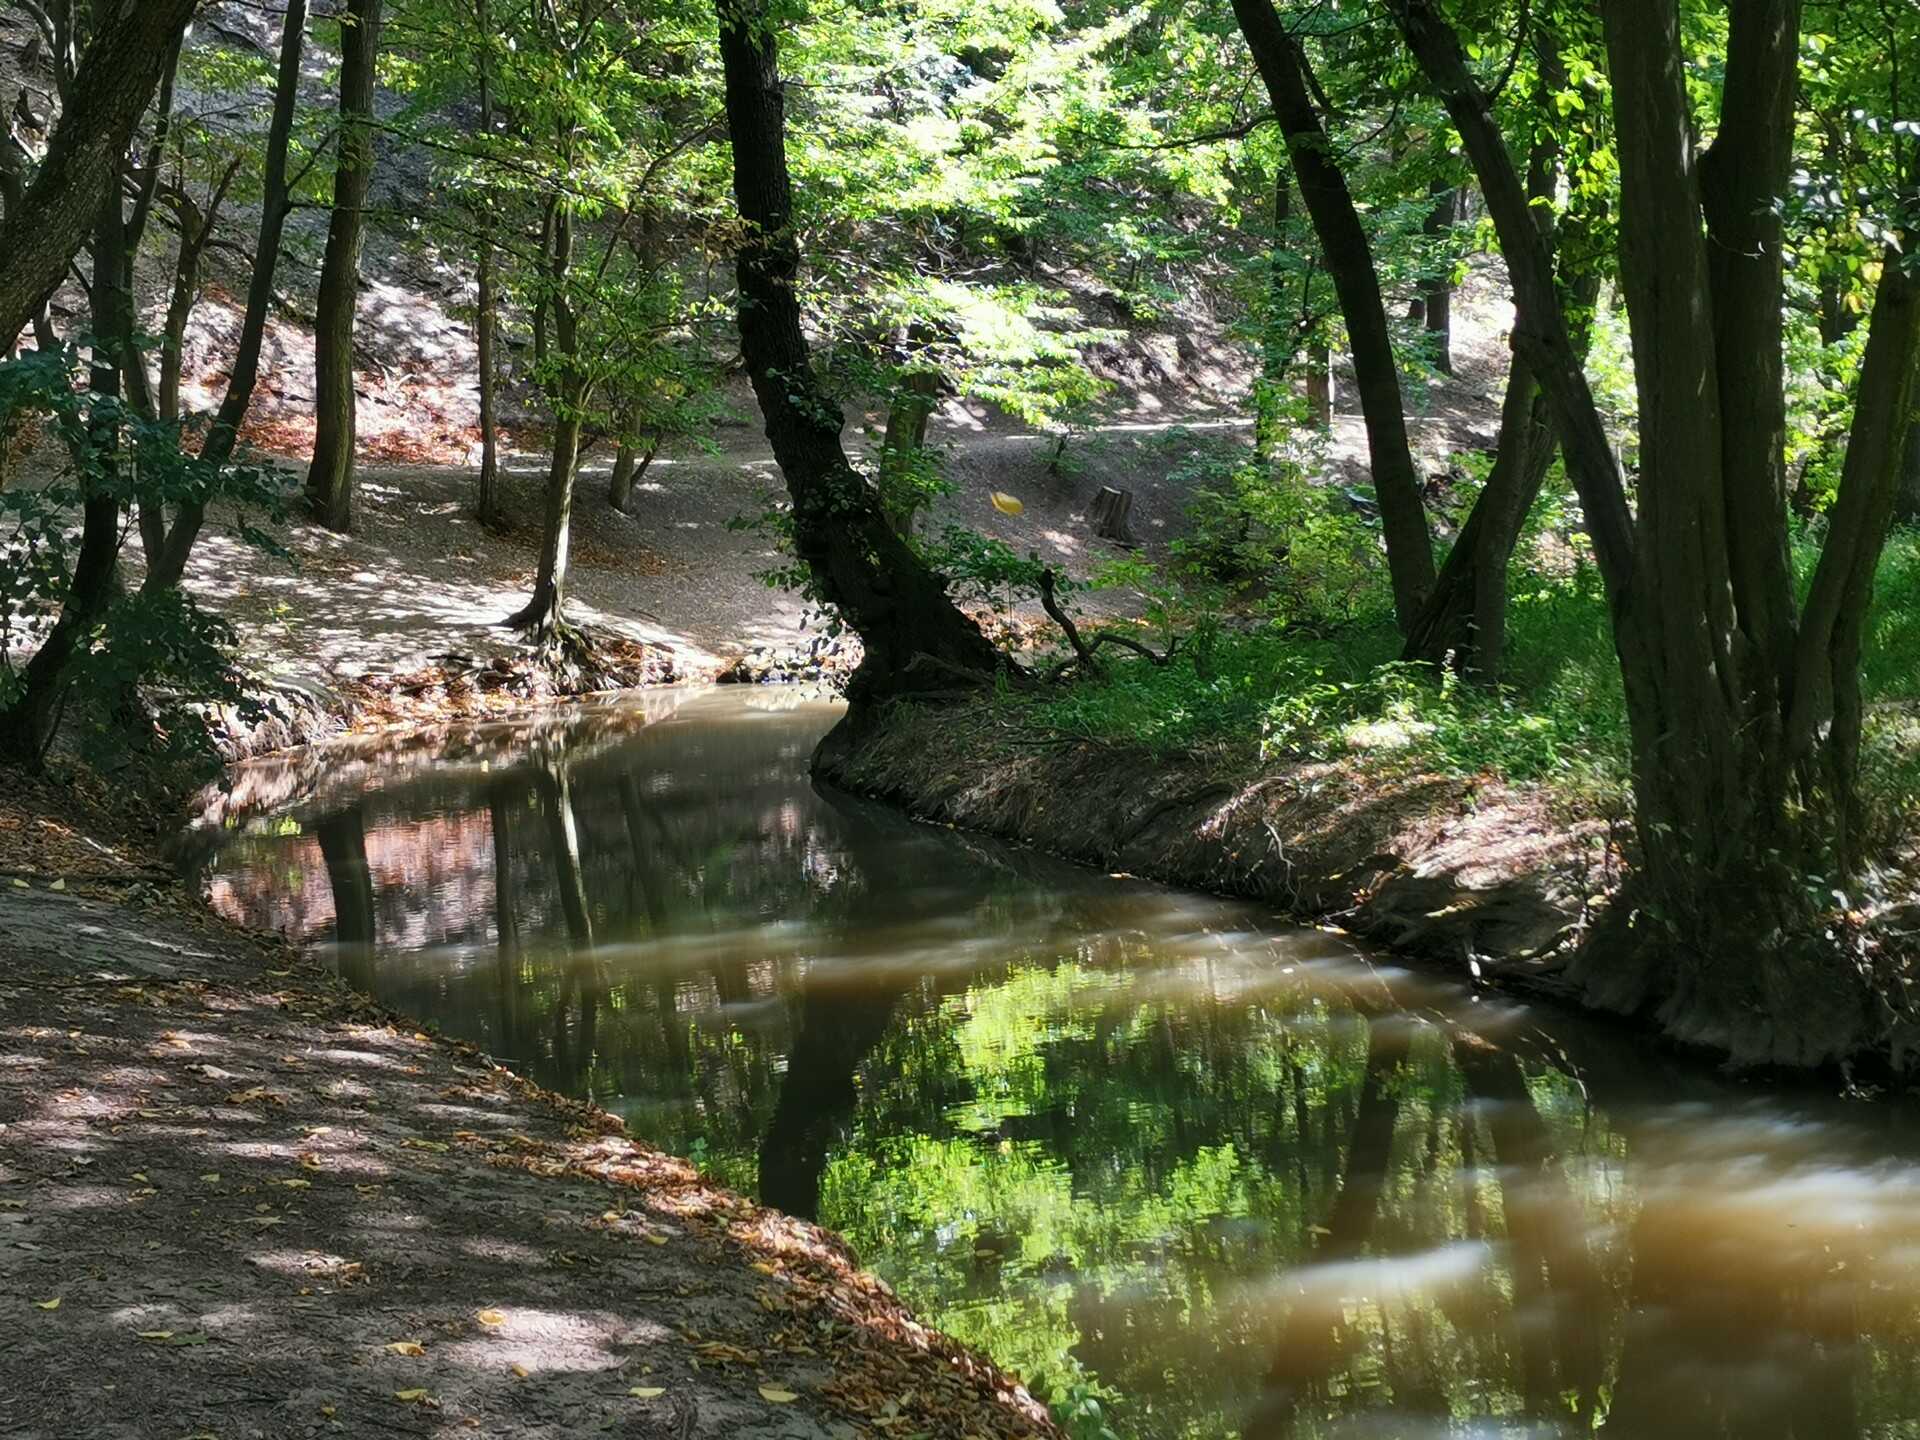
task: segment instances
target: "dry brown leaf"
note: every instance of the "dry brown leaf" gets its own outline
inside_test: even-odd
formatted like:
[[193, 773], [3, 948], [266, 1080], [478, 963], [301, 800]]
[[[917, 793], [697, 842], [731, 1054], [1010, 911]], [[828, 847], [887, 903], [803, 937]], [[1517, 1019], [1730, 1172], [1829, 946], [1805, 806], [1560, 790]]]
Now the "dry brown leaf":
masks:
[[388, 1351], [398, 1355], [414, 1357], [422, 1356], [426, 1353], [423, 1345], [416, 1341], [398, 1341], [389, 1343], [384, 1348]]
[[508, 1318], [504, 1311], [489, 1308], [478, 1311], [475, 1317], [480, 1324], [490, 1327], [499, 1327], [505, 1324]]

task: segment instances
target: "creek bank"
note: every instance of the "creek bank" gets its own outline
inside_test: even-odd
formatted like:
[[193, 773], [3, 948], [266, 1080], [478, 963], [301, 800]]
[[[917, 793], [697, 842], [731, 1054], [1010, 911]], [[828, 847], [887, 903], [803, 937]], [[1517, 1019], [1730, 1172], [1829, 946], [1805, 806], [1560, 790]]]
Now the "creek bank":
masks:
[[436, 1039], [377, 1009], [284, 945], [218, 924], [168, 887], [130, 906], [109, 886], [94, 897], [0, 885], [0, 1287], [8, 1313], [10, 1364], [0, 1368], [0, 1409], [14, 1435], [52, 1440], [85, 1414], [94, 1436], [454, 1434], [835, 1437], [913, 1433], [984, 1437], [1052, 1436], [1044, 1408], [988, 1362], [919, 1323], [834, 1235], [712, 1186], [689, 1165], [626, 1139], [616, 1117], [535, 1089], [471, 1047]]
[[1649, 987], [1646, 974], [1658, 950], [1619, 932], [1639, 920], [1612, 903], [1625, 877], [1628, 824], [1558, 803], [1544, 790], [1422, 769], [1390, 741], [1333, 761], [1259, 760], [1226, 746], [1175, 756], [1046, 733], [988, 698], [938, 704], [893, 703], [878, 712], [851, 716], [822, 743], [814, 762], [815, 778], [928, 820], [1044, 849], [1080, 863], [1271, 905], [1298, 920], [1330, 922], [1386, 949], [1495, 987], [1627, 1020], [1648, 1035], [1704, 1058], [1784, 1074], [1839, 1074], [1849, 1088], [1864, 1084], [1905, 1089], [1920, 1042], [1915, 943], [1920, 927], [1913, 855], [1895, 856], [1883, 902], [1834, 916], [1817, 960], [1826, 979], [1817, 998], [1745, 1017], [1737, 1026], [1704, 1027]]
[[1385, 752], [1334, 762], [1258, 763], [1223, 748], [1180, 757], [1038, 734], [988, 700], [935, 706], [900, 703], [837, 728], [814, 757], [816, 778], [853, 793], [897, 805], [919, 818], [1042, 848], [1077, 862], [1209, 892], [1266, 902], [1298, 919], [1326, 921], [1393, 950], [1520, 991], [1576, 1002], [1579, 992], [1564, 976], [1571, 949], [1599, 915], [1619, 876], [1615, 841], [1605, 821], [1561, 814], [1543, 796], [1488, 780], [1422, 771]]

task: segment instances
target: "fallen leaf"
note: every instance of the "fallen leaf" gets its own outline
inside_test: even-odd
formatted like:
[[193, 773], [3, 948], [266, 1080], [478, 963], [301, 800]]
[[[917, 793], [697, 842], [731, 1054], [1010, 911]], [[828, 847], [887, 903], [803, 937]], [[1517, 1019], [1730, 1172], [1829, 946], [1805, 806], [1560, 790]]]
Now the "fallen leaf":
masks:
[[50, 891], [60, 892], [66, 890], [66, 883], [63, 877], [52, 882], [48, 887]]
[[53, 1298], [39, 1302], [34, 1302], [37, 1308], [44, 1310], [50, 1311], [58, 1309], [62, 1302], [62, 1297], [55, 1297]]
[[645, 1236], [648, 1243], [658, 1246], [663, 1246], [669, 1243], [668, 1237], [662, 1233], [656, 1232], [650, 1232]]
[[394, 1398], [404, 1403], [414, 1403], [427, 1399], [428, 1391], [424, 1388], [411, 1389], [395, 1391]]
[[170, 1330], [153, 1330], [149, 1331], [139, 1332], [139, 1338], [146, 1340], [161, 1341], [171, 1339], [176, 1333]]
[[759, 1389], [760, 1396], [770, 1403], [779, 1404], [792, 1403], [799, 1398], [797, 1393], [790, 1391], [762, 1385]]
[[414, 1357], [422, 1356], [426, 1353], [423, 1345], [415, 1341], [400, 1341], [387, 1344], [384, 1348], [388, 1351], [398, 1355]]
[[516, 1376], [523, 1379], [528, 1378], [531, 1372], [525, 1365], [517, 1362], [510, 1366], [511, 1372]]
[[648, 1399], [655, 1398], [665, 1393], [665, 1387], [637, 1386], [631, 1388], [630, 1395], [636, 1398]]
[[996, 510], [1010, 516], [1020, 516], [1024, 510], [1024, 503], [1017, 498], [1003, 492], [995, 491], [991, 493], [991, 502]]
[[199, 1177], [200, 1181], [210, 1184], [216, 1184], [220, 1182], [222, 1176], [217, 1172], [212, 1172], [203, 1174]]
[[441, 1152], [449, 1151], [451, 1147], [447, 1143], [413, 1138], [402, 1139], [401, 1144], [403, 1148], [409, 1148]]
[[476, 1313], [476, 1318], [482, 1325], [490, 1327], [498, 1327], [504, 1325], [507, 1319], [505, 1312], [495, 1309], [482, 1309]]
[[205, 1332], [189, 1332], [182, 1334], [175, 1334], [163, 1343], [177, 1347], [187, 1347], [203, 1345], [208, 1343], [209, 1337]]

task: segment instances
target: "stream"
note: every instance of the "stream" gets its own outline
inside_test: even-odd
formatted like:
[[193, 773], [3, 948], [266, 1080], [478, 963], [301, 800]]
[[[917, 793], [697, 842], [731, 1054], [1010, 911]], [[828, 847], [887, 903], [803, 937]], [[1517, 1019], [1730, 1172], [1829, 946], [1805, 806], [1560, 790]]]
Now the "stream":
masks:
[[375, 739], [240, 767], [187, 846], [220, 911], [322, 947], [345, 976], [389, 1006], [469, 1040], [535, 1081], [622, 1114], [637, 1138], [689, 1157], [737, 1189], [835, 1228], [921, 1315], [1016, 1372], [1084, 1437], [1348, 1436], [1919, 1437], [1920, 1425], [1920, 1149], [1910, 1109], [1743, 1085], [1592, 1024], [1419, 973], [1258, 908], [1106, 875], [933, 826], [809, 784], [806, 760], [838, 707], [772, 687], [658, 694], [425, 737]]

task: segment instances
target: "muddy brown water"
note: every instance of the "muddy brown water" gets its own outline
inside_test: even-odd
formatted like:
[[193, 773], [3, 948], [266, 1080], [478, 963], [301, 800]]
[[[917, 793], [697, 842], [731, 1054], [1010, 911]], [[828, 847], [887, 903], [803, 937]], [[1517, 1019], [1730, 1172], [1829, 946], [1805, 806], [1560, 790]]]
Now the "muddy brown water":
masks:
[[1333, 933], [1291, 926], [1256, 908], [1096, 873], [933, 827], [809, 784], [806, 759], [837, 708], [789, 690], [740, 689], [605, 707], [241, 768], [229, 803], [191, 843], [221, 910], [323, 946], [343, 973], [388, 1004], [470, 1040], [549, 1087], [592, 1098], [743, 1190], [834, 1227], [925, 1317], [1025, 1377], [1078, 1436], [1666, 1436], [1920, 1437], [1920, 1141], [1910, 1108], [1752, 1089], [1635, 1046], [1626, 1036], [1393, 966]]

